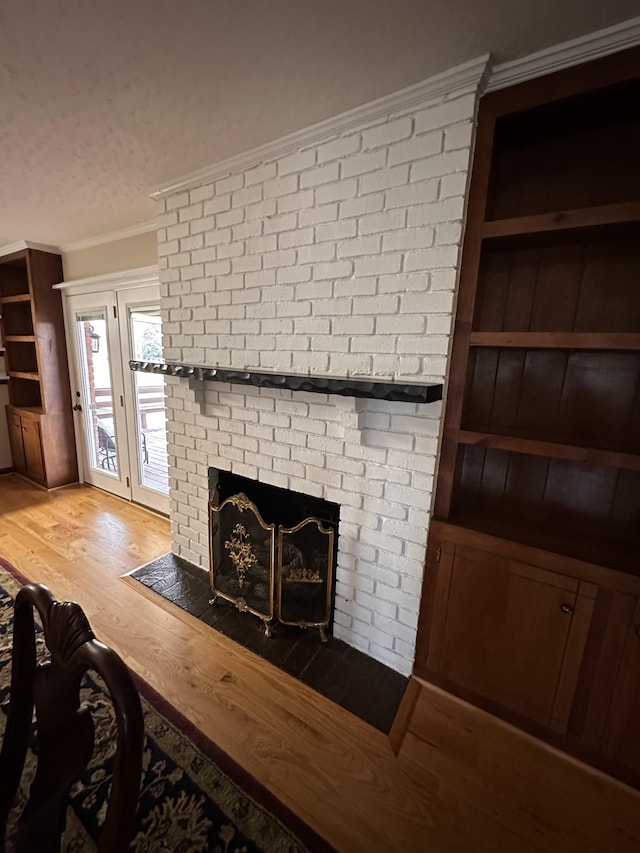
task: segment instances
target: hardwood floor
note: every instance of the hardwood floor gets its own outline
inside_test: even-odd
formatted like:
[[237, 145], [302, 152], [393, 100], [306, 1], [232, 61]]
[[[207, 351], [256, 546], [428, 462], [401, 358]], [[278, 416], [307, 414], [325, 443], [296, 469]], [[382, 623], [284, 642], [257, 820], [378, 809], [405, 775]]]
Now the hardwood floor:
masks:
[[83, 606], [99, 639], [116, 648], [128, 664], [326, 839], [343, 853], [390, 851], [437, 853], [572, 853], [629, 853], [640, 849], [640, 794], [429, 685], [416, 682], [411, 689], [416, 708], [405, 708], [409, 728], [396, 758], [390, 739], [130, 579], [119, 576], [169, 550], [167, 520], [89, 487], [75, 486], [48, 493], [12, 474], [0, 476], [0, 553], [32, 580], [47, 583], [58, 598], [75, 599]]

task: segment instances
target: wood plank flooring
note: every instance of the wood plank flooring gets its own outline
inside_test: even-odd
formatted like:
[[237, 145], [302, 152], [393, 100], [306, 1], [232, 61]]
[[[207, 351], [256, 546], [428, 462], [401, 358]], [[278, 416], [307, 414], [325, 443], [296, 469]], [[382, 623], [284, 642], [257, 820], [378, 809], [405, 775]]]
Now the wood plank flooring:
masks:
[[[167, 520], [89, 487], [76, 486], [47, 493], [12, 474], [0, 476], [0, 553], [32, 580], [47, 583], [58, 597], [80, 601], [98, 637], [118, 650], [128, 664], [327, 840], [343, 853], [406, 851], [430, 853], [572, 853], [629, 853], [640, 849], [640, 794], [431, 686], [417, 682], [409, 693], [415, 703], [398, 757], [393, 754], [391, 739], [330, 702], [134, 581], [120, 575], [170, 550]], [[401, 731], [393, 730], [393, 743], [401, 742]]]

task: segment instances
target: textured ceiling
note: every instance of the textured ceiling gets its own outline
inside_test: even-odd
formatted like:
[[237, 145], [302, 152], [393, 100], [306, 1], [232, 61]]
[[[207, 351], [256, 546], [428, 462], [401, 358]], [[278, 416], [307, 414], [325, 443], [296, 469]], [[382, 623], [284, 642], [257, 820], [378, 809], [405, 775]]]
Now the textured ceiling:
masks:
[[0, 245], [23, 239], [59, 245], [96, 236], [154, 218], [154, 206], [147, 193], [155, 186], [428, 77], [489, 51], [499, 63], [628, 19], [638, 12], [638, 0], [480, 0], [206, 0], [28, 0], [2, 0], [0, 7]]

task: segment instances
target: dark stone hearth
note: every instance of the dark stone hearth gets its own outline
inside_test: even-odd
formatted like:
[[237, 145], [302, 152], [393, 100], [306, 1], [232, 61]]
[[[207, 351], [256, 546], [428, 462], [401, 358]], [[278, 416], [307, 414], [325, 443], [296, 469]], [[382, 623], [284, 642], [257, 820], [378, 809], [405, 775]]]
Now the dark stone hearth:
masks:
[[131, 360], [129, 363], [131, 370], [210, 381], [298, 391], [394, 401], [426, 404], [442, 399], [443, 387], [441, 383], [420, 384], [379, 380], [357, 379], [275, 373], [169, 363], [147, 362]]
[[207, 573], [173, 554], [167, 554], [133, 572], [129, 575], [228, 637], [301, 681], [384, 733], [389, 732], [408, 682], [406, 677], [331, 636], [326, 644], [320, 643], [317, 630], [307, 631], [274, 623], [272, 638], [265, 637], [263, 623], [238, 611], [234, 606], [220, 600], [213, 607], [208, 604], [212, 594]]

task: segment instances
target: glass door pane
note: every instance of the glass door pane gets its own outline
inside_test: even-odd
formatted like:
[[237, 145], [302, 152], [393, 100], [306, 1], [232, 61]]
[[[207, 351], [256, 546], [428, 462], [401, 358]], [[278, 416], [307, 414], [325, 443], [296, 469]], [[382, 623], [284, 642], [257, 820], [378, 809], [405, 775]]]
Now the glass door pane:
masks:
[[169, 507], [169, 493], [164, 376], [130, 371], [129, 360], [162, 360], [160, 302], [159, 284], [65, 297], [65, 310], [74, 380], [73, 395], [83, 480], [125, 498], [166, 513]]
[[72, 393], [75, 411], [79, 456], [83, 480], [125, 498], [130, 498], [128, 455], [118, 329], [114, 314], [114, 303], [110, 294], [105, 293], [98, 295], [82, 295], [67, 297], [65, 303], [70, 345], [70, 360], [73, 378]]
[[[160, 375], [134, 371], [132, 375], [134, 384], [134, 394], [136, 417], [139, 483], [165, 495], [169, 492], [164, 378]], [[161, 321], [159, 308], [139, 308], [129, 310], [132, 355], [134, 360], [149, 361], [162, 361]]]
[[158, 284], [125, 289], [117, 294], [117, 301], [123, 359], [123, 369], [126, 373], [124, 386], [128, 441], [132, 499], [149, 507], [168, 514], [169, 508], [169, 481], [166, 426], [164, 377], [159, 374], [131, 371], [128, 364], [129, 360], [162, 361], [160, 294]]
[[81, 399], [83, 400], [82, 409], [87, 440], [88, 461], [89, 467], [102, 473], [117, 477], [119, 469], [114, 414], [114, 398], [108, 342], [106, 312], [101, 310], [76, 315], [76, 331], [82, 383]]

